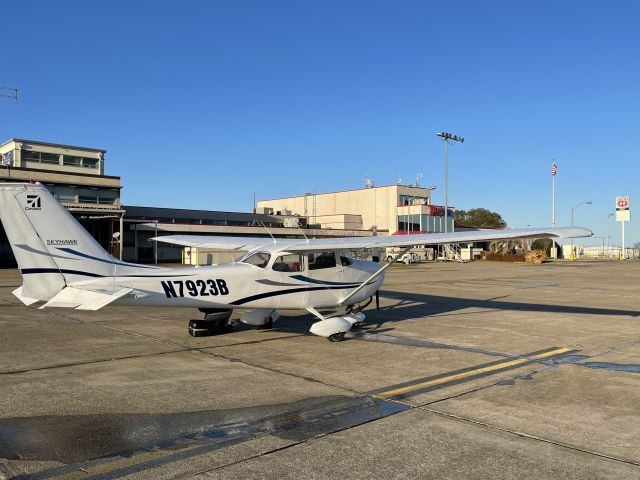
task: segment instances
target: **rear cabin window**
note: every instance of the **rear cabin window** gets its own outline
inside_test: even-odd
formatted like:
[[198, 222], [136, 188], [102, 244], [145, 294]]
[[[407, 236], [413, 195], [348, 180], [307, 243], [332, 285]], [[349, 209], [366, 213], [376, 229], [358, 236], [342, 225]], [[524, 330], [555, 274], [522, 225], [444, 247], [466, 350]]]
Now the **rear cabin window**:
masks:
[[321, 253], [314, 253], [308, 254], [308, 262], [309, 270], [315, 270], [319, 269], [332, 268], [336, 267], [336, 257], [335, 252], [323, 252]]
[[247, 256], [239, 262], [245, 263], [256, 266], [262, 268], [266, 267], [270, 259], [270, 254], [266, 252], [258, 252]]
[[292, 254], [280, 256], [276, 259], [272, 267], [274, 271], [285, 272], [301, 272], [303, 269], [303, 259], [301, 255]]
[[352, 259], [344, 255], [341, 255], [340, 258], [342, 266], [348, 266], [353, 264], [353, 263]]

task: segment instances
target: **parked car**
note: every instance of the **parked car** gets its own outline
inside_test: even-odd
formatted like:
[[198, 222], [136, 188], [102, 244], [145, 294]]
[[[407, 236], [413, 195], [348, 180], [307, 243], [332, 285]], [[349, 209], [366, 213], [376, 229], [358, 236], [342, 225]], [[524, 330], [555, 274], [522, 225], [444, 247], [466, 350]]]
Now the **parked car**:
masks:
[[[420, 257], [418, 254], [411, 252], [407, 252], [397, 258], [396, 262], [408, 264], [412, 263], [416, 263], [420, 262]], [[386, 261], [391, 262], [395, 256], [392, 254], [387, 254]]]

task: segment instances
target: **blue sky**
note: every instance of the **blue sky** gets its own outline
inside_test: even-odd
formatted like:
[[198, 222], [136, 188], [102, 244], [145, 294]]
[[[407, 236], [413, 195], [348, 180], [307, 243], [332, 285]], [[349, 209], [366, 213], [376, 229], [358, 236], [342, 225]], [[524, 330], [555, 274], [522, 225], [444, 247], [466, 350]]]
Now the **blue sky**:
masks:
[[[12, 4], [2, 30], [3, 69], [0, 85], [20, 88], [20, 101], [0, 98], [0, 138], [28, 138], [107, 149], [107, 174], [122, 176], [124, 204], [249, 211], [254, 191], [259, 199], [360, 187], [366, 172], [379, 184], [410, 183], [420, 171], [423, 185], [438, 185], [433, 201], [443, 203], [443, 145], [433, 134], [444, 129], [465, 137], [465, 144], [450, 147], [449, 203], [463, 209], [482, 207], [498, 211], [512, 227], [551, 224], [551, 159], [557, 161], [557, 224], [569, 225], [571, 206], [588, 199], [594, 204], [576, 209], [576, 223], [605, 236], [616, 195], [631, 194], [632, 208], [640, 208], [638, 141], [640, 137], [640, 3], [633, 1], [488, 1], [484, 2], [374, 1], [163, 1], [109, 2], [24, 0]], [[635, 214], [626, 230], [627, 243], [640, 241], [640, 224]], [[619, 226], [611, 221], [611, 232], [619, 243]]]

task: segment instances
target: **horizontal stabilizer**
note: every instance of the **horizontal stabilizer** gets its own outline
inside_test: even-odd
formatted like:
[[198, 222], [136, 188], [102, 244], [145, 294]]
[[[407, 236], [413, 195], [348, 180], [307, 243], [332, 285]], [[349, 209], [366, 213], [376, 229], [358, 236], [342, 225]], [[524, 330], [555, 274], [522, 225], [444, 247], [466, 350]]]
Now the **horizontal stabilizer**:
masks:
[[40, 308], [52, 307], [73, 308], [80, 310], [97, 310], [107, 305], [129, 293], [134, 289], [126, 288], [115, 291], [95, 290], [88, 290], [83, 288], [71, 287], [66, 287], [44, 305]]
[[37, 299], [31, 298], [27, 296], [23, 295], [23, 285], [12, 291], [12, 294], [18, 298], [24, 305], [28, 306], [34, 303], [40, 301]]

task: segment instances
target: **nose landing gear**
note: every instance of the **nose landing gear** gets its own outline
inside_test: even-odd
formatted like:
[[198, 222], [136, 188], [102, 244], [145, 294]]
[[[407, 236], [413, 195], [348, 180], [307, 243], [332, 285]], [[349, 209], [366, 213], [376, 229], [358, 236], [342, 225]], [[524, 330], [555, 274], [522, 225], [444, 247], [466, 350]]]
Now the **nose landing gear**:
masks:
[[343, 315], [331, 317], [325, 317], [313, 308], [308, 307], [307, 310], [321, 320], [311, 325], [310, 332], [316, 335], [325, 337], [332, 342], [338, 342], [343, 340], [346, 334], [350, 329], [359, 327], [365, 321], [365, 315], [359, 311], [355, 312], [354, 309], [350, 312]]

